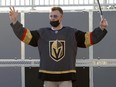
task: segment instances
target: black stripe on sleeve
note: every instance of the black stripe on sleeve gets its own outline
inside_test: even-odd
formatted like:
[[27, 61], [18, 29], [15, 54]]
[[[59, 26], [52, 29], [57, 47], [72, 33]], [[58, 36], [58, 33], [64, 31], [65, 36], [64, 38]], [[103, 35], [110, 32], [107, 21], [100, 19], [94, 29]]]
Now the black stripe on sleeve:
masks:
[[36, 31], [30, 31], [32, 35], [32, 38], [29, 44], [30, 45], [35, 47], [38, 46], [38, 41], [40, 36], [38, 32]]

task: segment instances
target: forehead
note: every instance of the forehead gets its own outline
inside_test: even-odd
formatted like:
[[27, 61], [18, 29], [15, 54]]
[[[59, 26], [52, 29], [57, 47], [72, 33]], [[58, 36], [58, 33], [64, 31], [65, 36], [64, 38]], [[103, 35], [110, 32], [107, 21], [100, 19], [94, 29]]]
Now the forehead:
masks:
[[50, 14], [55, 15], [61, 15], [61, 13], [57, 10], [53, 11], [51, 11]]

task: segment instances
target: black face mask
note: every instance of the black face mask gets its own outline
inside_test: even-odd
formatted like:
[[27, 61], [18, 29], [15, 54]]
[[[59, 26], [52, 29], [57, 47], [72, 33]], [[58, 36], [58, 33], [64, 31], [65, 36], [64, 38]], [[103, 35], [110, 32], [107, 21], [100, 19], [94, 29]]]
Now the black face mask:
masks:
[[56, 27], [60, 24], [59, 20], [57, 21], [50, 21], [51, 26]]

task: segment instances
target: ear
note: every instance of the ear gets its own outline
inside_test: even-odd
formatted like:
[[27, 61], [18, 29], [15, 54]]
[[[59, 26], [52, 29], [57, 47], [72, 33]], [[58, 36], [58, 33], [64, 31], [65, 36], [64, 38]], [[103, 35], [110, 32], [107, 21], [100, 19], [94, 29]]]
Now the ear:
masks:
[[64, 15], [61, 15], [62, 20], [64, 17]]
[[60, 20], [61, 20], [61, 22], [64, 17], [62, 14]]

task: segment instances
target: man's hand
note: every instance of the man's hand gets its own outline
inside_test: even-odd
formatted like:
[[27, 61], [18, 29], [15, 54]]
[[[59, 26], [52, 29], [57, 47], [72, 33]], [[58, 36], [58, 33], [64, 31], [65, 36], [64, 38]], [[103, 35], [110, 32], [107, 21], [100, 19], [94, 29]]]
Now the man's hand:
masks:
[[17, 20], [18, 12], [17, 10], [16, 12], [14, 7], [10, 7], [9, 16], [10, 19], [13, 24], [15, 24]]
[[103, 30], [107, 28], [108, 24], [107, 20], [104, 18], [102, 18], [100, 22], [100, 28]]

